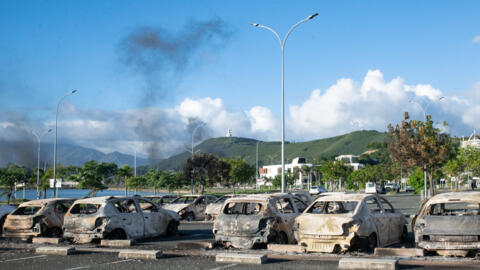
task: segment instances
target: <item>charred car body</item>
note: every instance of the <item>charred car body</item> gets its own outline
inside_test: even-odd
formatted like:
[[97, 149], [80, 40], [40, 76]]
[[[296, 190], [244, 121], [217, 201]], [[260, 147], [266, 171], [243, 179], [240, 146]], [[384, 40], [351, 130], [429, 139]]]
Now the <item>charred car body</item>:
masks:
[[169, 204], [163, 205], [164, 208], [178, 213], [181, 219], [189, 221], [201, 220], [205, 220], [206, 215], [204, 214], [208, 204], [212, 203], [218, 199], [217, 197], [209, 195], [185, 195], [175, 200]]
[[214, 224], [213, 231], [217, 243], [227, 247], [244, 248], [252, 248], [256, 245], [271, 243], [290, 244], [295, 243], [292, 227], [295, 219], [300, 213], [296, 204], [303, 204], [306, 208], [306, 204], [289, 194], [263, 194], [261, 195], [251, 195], [235, 198], [228, 199], [224, 204]]
[[42, 200], [35, 200], [20, 204], [18, 208], [6, 217], [3, 228], [3, 237], [17, 237], [25, 239], [38, 236], [57, 237], [62, 236], [62, 227], [64, 220], [64, 216], [74, 200], [72, 199], [46, 199]]
[[161, 207], [147, 199], [137, 196], [131, 197], [100, 197], [78, 200], [73, 204], [66, 215], [63, 228], [64, 232], [64, 238], [71, 239], [75, 242], [80, 243], [87, 243], [95, 240], [104, 239], [137, 239], [162, 235], [170, 235], [176, 233], [179, 225], [179, 217], [175, 212], [163, 209]]
[[390, 203], [380, 196], [365, 194], [335, 194], [318, 198], [305, 210], [303, 214], [296, 218], [294, 229], [296, 238], [299, 244], [306, 247], [307, 251], [316, 252], [344, 252], [354, 249], [367, 249], [371, 250], [377, 246], [385, 246], [405, 240], [408, 236], [406, 221], [403, 214], [394, 210]]
[[418, 213], [412, 220], [412, 230], [415, 235], [415, 242], [417, 246], [429, 251], [435, 251], [441, 255], [467, 256], [469, 252], [478, 252], [480, 249], [480, 192], [453, 192], [451, 193], [445, 193], [434, 196], [423, 204], [420, 208]]

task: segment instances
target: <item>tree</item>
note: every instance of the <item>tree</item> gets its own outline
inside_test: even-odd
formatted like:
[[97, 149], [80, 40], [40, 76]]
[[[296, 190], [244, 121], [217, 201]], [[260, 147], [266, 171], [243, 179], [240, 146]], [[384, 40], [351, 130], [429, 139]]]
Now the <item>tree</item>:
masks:
[[321, 174], [322, 172], [322, 177], [330, 182], [335, 181], [342, 179], [346, 182], [348, 176], [352, 170], [352, 167], [348, 166], [347, 167], [343, 161], [329, 161], [323, 163], [320, 168]]
[[14, 164], [8, 164], [6, 168], [0, 169], [0, 185], [6, 187], [6, 191], [3, 192], [2, 195], [6, 195], [7, 199], [7, 204], [11, 203], [10, 202], [10, 199], [15, 187], [16, 182], [23, 182], [26, 180], [27, 176], [27, 171], [25, 167], [20, 167]]
[[[424, 189], [424, 176], [423, 171], [422, 169], [417, 167], [418, 168], [415, 168], [408, 181], [409, 186], [413, 187], [415, 189], [415, 193], [420, 193], [418, 192]], [[429, 185], [429, 183], [427, 183], [427, 188]]]
[[184, 167], [184, 174], [186, 178], [191, 179], [196, 179], [194, 184], [200, 186], [202, 195], [204, 192], [206, 186], [211, 186], [215, 181], [215, 165], [218, 159], [212, 154], [206, 154], [200, 153], [189, 158], [186, 163]]
[[127, 183], [127, 179], [132, 176], [132, 170], [130, 166], [126, 164], [125, 164], [120, 168], [118, 168], [116, 173], [118, 177], [124, 179], [125, 193], [126, 196], [127, 194], [128, 187]]
[[[435, 193], [433, 180], [434, 172], [446, 162], [452, 154], [452, 144], [450, 136], [441, 132], [439, 128], [435, 128], [430, 115], [427, 115], [425, 122], [413, 120], [409, 120], [409, 116], [407, 112], [404, 115], [404, 119], [400, 125], [393, 127], [390, 123], [388, 127], [388, 148], [390, 152], [390, 156], [393, 161], [411, 168], [416, 167], [425, 167], [429, 174], [430, 192], [433, 197]], [[444, 126], [448, 125], [444, 122]]]
[[93, 197], [96, 197], [97, 192], [105, 189], [107, 187], [102, 183], [104, 172], [102, 166], [96, 161], [92, 160], [84, 163], [81, 169], [78, 174], [72, 176], [73, 179], [79, 183], [78, 187], [82, 189], [90, 189]]
[[229, 174], [231, 181], [233, 189], [234, 194], [235, 192], [235, 185], [238, 184], [246, 184], [251, 183], [254, 178], [255, 174], [255, 167], [251, 166], [244, 161], [243, 158], [233, 158], [228, 161], [228, 164], [229, 162], [231, 168], [230, 170], [230, 174]]
[[[294, 184], [296, 177], [296, 173], [290, 171], [286, 171], [285, 174], [285, 181], [287, 186], [292, 185]], [[281, 186], [281, 174], [277, 174], [273, 179], [272, 181], [272, 185], [277, 188]]]

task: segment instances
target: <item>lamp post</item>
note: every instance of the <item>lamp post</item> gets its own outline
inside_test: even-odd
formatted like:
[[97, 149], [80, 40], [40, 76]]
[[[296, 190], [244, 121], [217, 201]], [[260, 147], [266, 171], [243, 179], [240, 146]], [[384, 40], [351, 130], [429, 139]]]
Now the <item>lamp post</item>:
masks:
[[261, 25], [257, 23], [250, 23], [251, 25], [269, 30], [274, 34], [280, 43], [282, 60], [281, 68], [282, 72], [281, 81], [281, 88], [282, 92], [281, 97], [282, 113], [281, 111], [282, 117], [282, 135], [281, 152], [282, 166], [281, 189], [281, 193], [285, 192], [285, 161], [284, 150], [285, 136], [284, 101], [284, 50], [287, 39], [291, 32], [298, 26], [304, 22], [312, 19], [318, 15], [318, 13], [315, 13], [300, 21], [293, 25], [289, 30], [282, 41], [280, 37], [275, 30], [267, 26]]
[[46, 131], [40, 135], [39, 135], [35, 132], [32, 129], [32, 133], [37, 139], [38, 144], [37, 157], [37, 194], [36, 196], [37, 200], [40, 199], [40, 193], [39, 189], [40, 181], [39, 173], [40, 159], [41, 139], [45, 134], [46, 134], [52, 131], [52, 129], [48, 129], [50, 130]]
[[[414, 99], [410, 99], [409, 102], [415, 104], [419, 106], [423, 113], [425, 123], [427, 120], [427, 110], [433, 100], [431, 98], [430, 100], [425, 107], [425, 109], [419, 102], [412, 100]], [[424, 199], [427, 199], [427, 182], [426, 169], [426, 165], [423, 166], [424, 174]], [[442, 96], [436, 101], [440, 101], [443, 99], [445, 99], [446, 98]]]
[[258, 191], [259, 187], [258, 181], [259, 179], [259, 175], [258, 158], [258, 147], [260, 142], [261, 144], [261, 141], [257, 141], [256, 146], [256, 171], [255, 175], [256, 179], [256, 188]]
[[57, 137], [58, 123], [58, 119], [59, 107], [64, 98], [68, 96], [69, 95], [73, 94], [78, 91], [76, 90], [72, 90], [68, 92], [58, 101], [56, 112], [55, 132], [54, 152], [54, 179], [53, 183], [54, 187], [53, 194], [53, 198], [55, 198], [57, 197], [56, 178], [56, 166], [57, 146]]
[[[192, 132], [192, 142], [191, 147], [192, 161], [193, 163], [194, 153], [195, 155], [194, 148], [194, 135], [197, 129], [204, 126], [206, 124], [204, 123], [203, 123], [194, 128], [194, 130]], [[193, 196], [194, 190], [194, 170], [192, 170], [191, 185], [191, 193]]]

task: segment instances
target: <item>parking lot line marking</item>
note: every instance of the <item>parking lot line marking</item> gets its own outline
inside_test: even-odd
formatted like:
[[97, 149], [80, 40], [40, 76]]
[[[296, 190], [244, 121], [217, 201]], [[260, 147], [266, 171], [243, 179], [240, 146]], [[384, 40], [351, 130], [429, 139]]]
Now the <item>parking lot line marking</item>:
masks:
[[210, 269], [211, 270], [217, 270], [229, 268], [238, 265], [236, 264], [231, 264], [229, 265], [228, 265], [216, 268]]
[[12, 259], [0, 261], [0, 263], [13, 261], [24, 260], [29, 259], [33, 259], [48, 256], [46, 255], [40, 255], [36, 256], [28, 257], [18, 258]]
[[123, 262], [134, 261], [134, 259], [128, 259], [124, 260], [116, 261], [106, 263], [91, 265], [84, 266], [72, 268], [66, 269], [67, 270], [73, 270], [84, 269], [94, 267], [107, 265], [121, 263]]

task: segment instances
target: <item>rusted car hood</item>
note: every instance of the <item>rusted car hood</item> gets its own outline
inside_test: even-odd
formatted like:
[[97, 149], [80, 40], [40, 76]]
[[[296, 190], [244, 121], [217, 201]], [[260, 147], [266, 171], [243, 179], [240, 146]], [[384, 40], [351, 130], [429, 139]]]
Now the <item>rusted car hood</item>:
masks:
[[301, 234], [324, 235], [341, 235], [345, 232], [342, 225], [352, 221], [353, 220], [352, 216], [338, 215], [314, 214], [303, 214], [296, 218], [296, 223], [300, 224], [299, 230]]
[[422, 234], [437, 235], [480, 235], [480, 216], [425, 216], [424, 219], [425, 223], [425, 227]]
[[189, 206], [191, 204], [168, 204], [162, 207], [165, 209], [170, 210], [178, 213], [180, 211], [185, 208]]
[[220, 210], [220, 209], [223, 205], [223, 203], [215, 203], [217, 204], [212, 204], [208, 205], [205, 212], [208, 214], [218, 214]]

